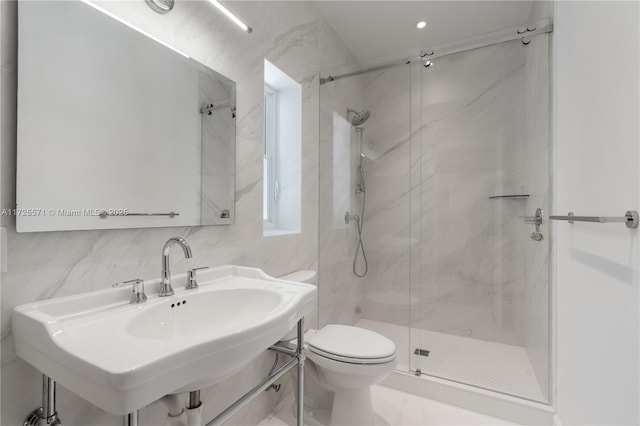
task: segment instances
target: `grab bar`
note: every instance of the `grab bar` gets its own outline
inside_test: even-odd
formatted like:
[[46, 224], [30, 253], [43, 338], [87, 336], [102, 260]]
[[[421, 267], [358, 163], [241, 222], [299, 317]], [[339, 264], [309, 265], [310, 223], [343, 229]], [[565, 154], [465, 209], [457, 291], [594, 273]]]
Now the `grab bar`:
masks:
[[626, 211], [624, 217], [609, 217], [587, 216], [575, 216], [573, 212], [569, 212], [567, 216], [549, 216], [550, 219], [555, 220], [565, 220], [573, 224], [576, 221], [585, 222], [604, 223], [621, 222], [626, 224], [627, 228], [634, 229], [638, 228], [639, 222], [639, 218], [638, 211]]

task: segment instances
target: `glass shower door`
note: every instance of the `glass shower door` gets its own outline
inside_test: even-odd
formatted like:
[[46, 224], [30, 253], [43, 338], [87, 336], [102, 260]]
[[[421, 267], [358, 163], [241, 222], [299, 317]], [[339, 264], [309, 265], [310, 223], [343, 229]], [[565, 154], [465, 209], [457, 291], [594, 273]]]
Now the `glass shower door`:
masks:
[[[398, 369], [409, 371], [409, 336], [410, 294], [409, 278], [410, 272], [410, 182], [410, 66], [402, 63], [397, 66], [349, 76], [321, 85], [320, 96], [319, 245], [319, 327], [334, 323], [353, 325], [375, 331], [390, 338], [398, 349], [397, 355]], [[357, 114], [348, 110], [359, 111], [369, 110], [369, 118], [363, 122], [353, 122]], [[362, 224], [362, 247], [358, 245], [358, 223]], [[351, 219], [345, 223], [345, 215], [348, 210]], [[337, 75], [327, 70], [322, 75]], [[367, 268], [362, 252], [366, 253]]]
[[523, 219], [537, 210], [549, 211], [549, 43], [547, 35], [534, 36], [528, 45], [516, 40], [437, 58], [432, 66], [412, 65], [412, 103], [420, 112], [411, 115], [412, 139], [411, 229], [412, 237], [411, 295], [420, 301], [411, 311], [410, 370], [537, 401], [548, 402], [549, 348], [549, 250], [548, 225], [543, 221], [541, 242], [530, 238], [534, 228]]

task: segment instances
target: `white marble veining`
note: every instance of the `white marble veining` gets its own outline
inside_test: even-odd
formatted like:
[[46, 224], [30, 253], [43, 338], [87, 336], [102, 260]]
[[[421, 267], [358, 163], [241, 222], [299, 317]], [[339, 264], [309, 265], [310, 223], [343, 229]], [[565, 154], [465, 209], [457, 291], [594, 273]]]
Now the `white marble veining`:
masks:
[[425, 70], [422, 83], [423, 108], [422, 125], [421, 203], [422, 261], [423, 282], [420, 289], [423, 311], [412, 319], [419, 328], [516, 345], [523, 345], [519, 311], [523, 284], [524, 254], [519, 248], [526, 235], [517, 232], [524, 212], [524, 202], [517, 200], [489, 200], [490, 196], [526, 192], [519, 176], [522, 159], [524, 116], [523, 111], [524, 49], [519, 40], [439, 58], [433, 67]]
[[[358, 109], [363, 105], [361, 100], [363, 87], [358, 80], [346, 79], [322, 86], [320, 98], [320, 139], [319, 148], [320, 182], [319, 197], [319, 325], [323, 326], [329, 323], [354, 324], [360, 317], [362, 306], [362, 290], [363, 280], [356, 277], [352, 271], [353, 258], [356, 248], [357, 238], [355, 221], [345, 225], [338, 217], [340, 206], [359, 216], [359, 194], [355, 194], [355, 186], [358, 178], [356, 172], [358, 159], [357, 152], [356, 134], [351, 125], [345, 123], [348, 108]], [[336, 178], [343, 179], [348, 176], [347, 181], [337, 183], [342, 187], [339, 198], [333, 199], [336, 192], [334, 185]], [[341, 153], [349, 157], [345, 159], [336, 157]], [[339, 138], [334, 139], [334, 130]]]
[[[428, 71], [422, 83], [423, 101], [421, 224], [423, 289], [421, 301], [422, 314], [412, 318], [416, 327], [501, 343], [526, 347], [542, 393], [534, 398], [548, 399], [549, 354], [549, 249], [548, 240], [533, 242], [528, 238], [534, 227], [523, 223], [523, 217], [534, 214], [536, 207], [549, 210], [549, 104], [548, 39], [547, 35], [537, 37], [526, 48], [517, 40], [444, 58]], [[527, 200], [487, 200], [488, 195], [531, 194]], [[549, 228], [546, 222], [541, 231], [548, 238]]]
[[[15, 357], [10, 330], [10, 316], [13, 307], [22, 303], [98, 289], [109, 283], [135, 278], [153, 278], [159, 275], [161, 246], [169, 237], [180, 235], [190, 243], [195, 256], [188, 261], [173, 259], [172, 269], [178, 272], [196, 266], [212, 266], [230, 263], [258, 267], [275, 276], [299, 269], [317, 269], [318, 177], [318, 68], [353, 63], [353, 59], [330, 27], [311, 5], [305, 2], [234, 2], [233, 9], [252, 25], [254, 32], [248, 36], [205, 1], [178, 2], [171, 14], [157, 15], [144, 2], [102, 1], [104, 8], [237, 82], [236, 209], [235, 226], [126, 230], [54, 232], [35, 234], [16, 234], [14, 218], [2, 216], [2, 226], [8, 227], [8, 272], [2, 274], [2, 424], [19, 424], [26, 414], [40, 403], [40, 382], [38, 372]], [[262, 238], [262, 124], [263, 61], [265, 57], [302, 84], [303, 105], [302, 148], [302, 230], [300, 234]], [[15, 144], [16, 36], [16, 2], [1, 2], [2, 34], [2, 208], [15, 207]], [[203, 392], [205, 411], [203, 418], [209, 419], [265, 376], [273, 361], [273, 354], [266, 354], [247, 370]], [[61, 416], [67, 424], [120, 424], [119, 418], [103, 413], [61, 388], [58, 397]], [[238, 424], [256, 424], [281, 395], [266, 393], [232, 421]], [[154, 425], [162, 424], [167, 411], [155, 403], [142, 410], [141, 424]]]
[[[387, 321], [408, 326], [410, 318], [409, 307], [418, 308], [417, 299], [411, 294], [410, 281], [410, 248], [414, 238], [410, 219], [411, 203], [410, 192], [411, 176], [411, 110], [409, 102], [412, 88], [410, 79], [412, 70], [410, 65], [403, 64], [380, 72], [365, 75], [367, 91], [366, 104], [372, 111], [372, 117], [365, 127], [368, 182], [366, 223], [368, 232], [365, 242], [369, 252], [372, 273], [368, 278], [365, 295], [366, 304], [363, 314], [364, 318], [373, 318], [381, 313], [388, 316]], [[399, 309], [398, 298], [404, 299], [404, 309]], [[383, 304], [370, 302], [384, 300]], [[396, 297], [384, 296], [389, 292]]]
[[[364, 241], [369, 261], [369, 274], [361, 280], [362, 318], [425, 330], [526, 348], [543, 394], [528, 394], [532, 399], [548, 399], [549, 322], [548, 239], [539, 244], [528, 239], [533, 228], [523, 222], [523, 217], [534, 213], [537, 206], [548, 210], [549, 155], [548, 38], [542, 35], [525, 47], [517, 40], [436, 59], [433, 67], [425, 68], [420, 64], [404, 65], [355, 76], [325, 85], [321, 90], [321, 104], [329, 104], [347, 96], [345, 81], [363, 88], [359, 98], [343, 101], [345, 106], [371, 109], [371, 117], [364, 125], [367, 185]], [[332, 280], [354, 280], [348, 258], [337, 257], [356, 240], [354, 235], [340, 241], [320, 240], [320, 263], [335, 266], [342, 261], [342, 267], [332, 270]], [[490, 195], [531, 194], [528, 200], [489, 199]], [[331, 184], [331, 173], [320, 175], [321, 188]], [[341, 289], [343, 300], [350, 300], [356, 295]], [[359, 206], [360, 196], [354, 194], [352, 204]], [[329, 204], [331, 194], [321, 191]], [[321, 122], [321, 134], [329, 123]], [[548, 237], [546, 224], [541, 231]], [[417, 368], [415, 360], [407, 367]], [[353, 169], [357, 172], [357, 162], [352, 162]]]

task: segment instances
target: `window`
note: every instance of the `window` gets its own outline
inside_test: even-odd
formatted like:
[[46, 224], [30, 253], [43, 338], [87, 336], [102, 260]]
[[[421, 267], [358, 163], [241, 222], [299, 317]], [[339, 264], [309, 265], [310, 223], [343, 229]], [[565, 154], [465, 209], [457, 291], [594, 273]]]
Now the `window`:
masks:
[[302, 100], [300, 84], [270, 63], [265, 60], [264, 112], [263, 193], [263, 228], [265, 236], [297, 233], [301, 231], [301, 113]]
[[276, 166], [275, 161], [275, 147], [276, 139], [275, 135], [276, 129], [275, 115], [276, 93], [271, 87], [265, 84], [264, 95], [264, 138], [263, 142], [264, 146], [263, 175], [263, 219], [265, 228], [274, 229], [275, 213], [275, 203], [277, 199], [275, 188], [277, 181], [275, 177]]

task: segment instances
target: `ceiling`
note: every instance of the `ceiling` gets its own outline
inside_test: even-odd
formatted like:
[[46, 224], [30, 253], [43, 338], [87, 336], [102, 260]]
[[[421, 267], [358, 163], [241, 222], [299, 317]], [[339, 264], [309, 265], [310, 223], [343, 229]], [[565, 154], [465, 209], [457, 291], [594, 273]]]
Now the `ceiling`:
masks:
[[[373, 66], [417, 54], [421, 48], [434, 48], [453, 42], [469, 39], [491, 32], [519, 25], [528, 22], [533, 0], [497, 1], [450, 1], [314, 1], [315, 5], [324, 16], [363, 67]], [[427, 21], [427, 27], [421, 30], [415, 29], [415, 23], [421, 20]]]

